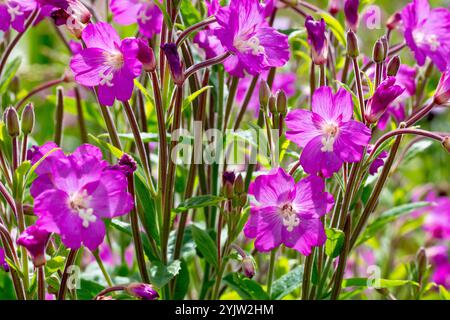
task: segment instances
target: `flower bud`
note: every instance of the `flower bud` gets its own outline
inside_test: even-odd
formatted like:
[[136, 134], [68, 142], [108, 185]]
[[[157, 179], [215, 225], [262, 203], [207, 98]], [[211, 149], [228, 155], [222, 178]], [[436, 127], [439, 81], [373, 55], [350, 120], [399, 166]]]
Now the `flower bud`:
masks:
[[262, 107], [267, 107], [269, 100], [271, 96], [271, 91], [266, 81], [262, 80], [260, 83], [259, 94], [260, 105], [264, 106]]
[[396, 54], [389, 62], [387, 68], [387, 76], [396, 76], [400, 67], [401, 61], [399, 56], [397, 55]]
[[26, 135], [30, 134], [34, 128], [35, 118], [34, 108], [32, 103], [28, 103], [24, 108], [22, 112], [21, 119], [21, 126], [22, 132]]
[[425, 249], [423, 247], [418, 251], [416, 259], [417, 261], [417, 269], [419, 277], [419, 279], [422, 279], [426, 271], [428, 263], [427, 261], [427, 257]]
[[126, 290], [129, 294], [134, 296], [142, 300], [155, 300], [159, 299], [159, 295], [157, 291], [154, 289], [152, 285], [143, 283], [132, 283], [126, 287]]
[[346, 20], [348, 25], [351, 30], [356, 31], [358, 27], [359, 21], [358, 6], [359, 8], [359, 0], [346, 0], [344, 6], [344, 12]]
[[277, 110], [276, 105], [276, 98], [275, 96], [271, 96], [269, 99], [269, 104], [268, 102], [269, 110], [272, 114], [276, 114]]
[[154, 53], [152, 49], [145, 40], [141, 39], [138, 39], [138, 46], [137, 59], [142, 63], [144, 71], [151, 72], [155, 71], [156, 67], [156, 61]]
[[358, 40], [356, 34], [351, 30], [350, 29], [347, 33], [347, 55], [352, 58], [357, 58], [359, 55]]
[[10, 86], [10, 90], [15, 94], [17, 94], [19, 90], [20, 86], [19, 84], [20, 82], [18, 77], [16, 76], [14, 76], [11, 81]]
[[284, 116], [287, 114], [287, 98], [285, 92], [282, 90], [278, 90], [277, 95], [276, 101], [277, 103], [277, 109], [278, 113]]
[[228, 182], [232, 184], [233, 185], [235, 181], [236, 177], [235, 178], [235, 173], [231, 171], [225, 171], [224, 173], [223, 171], [222, 180], [223, 184], [226, 184]]
[[185, 79], [184, 77], [184, 73], [183, 66], [180, 59], [178, 52], [177, 47], [175, 43], [167, 43], [161, 46], [161, 47], [167, 59], [171, 72], [174, 83], [179, 86], [183, 84]]
[[244, 256], [242, 260], [242, 270], [245, 276], [251, 279], [254, 277], [255, 273], [255, 264], [253, 258], [250, 256]]
[[233, 185], [228, 181], [223, 185], [223, 190], [224, 196], [228, 199], [233, 199], [234, 195]]
[[27, 228], [20, 236], [17, 241], [18, 245], [25, 247], [31, 256], [35, 267], [40, 267], [46, 264], [46, 260], [45, 255], [45, 251], [48, 241], [50, 237], [50, 233], [40, 228], [36, 224]]
[[406, 90], [404, 88], [398, 85], [395, 85], [396, 81], [396, 77], [389, 77], [382, 81], [378, 87], [375, 91], [372, 97], [368, 100], [366, 109], [365, 118], [368, 123], [376, 123], [385, 112], [390, 103], [391, 103]]
[[316, 21], [310, 16], [308, 16], [305, 21], [305, 27], [307, 31], [308, 37], [308, 42], [311, 46], [312, 56], [313, 62], [317, 65], [321, 65], [327, 63], [328, 51], [328, 44], [326, 34], [326, 25], [324, 19], [319, 20], [321, 21]]
[[388, 55], [389, 43], [389, 42], [386, 36], [384, 34], [380, 39], [383, 44], [384, 53], [384, 57], [383, 61], [385, 60]]
[[443, 138], [442, 143], [442, 144], [446, 150], [450, 153], [450, 137], [448, 136], [447, 136]]
[[383, 62], [385, 59], [385, 51], [383, 43], [381, 40], [377, 40], [374, 46], [373, 51], [373, 61], [378, 64]]
[[235, 182], [234, 183], [234, 192], [239, 195], [245, 193], [245, 187], [243, 179], [241, 174], [239, 174], [236, 178]]
[[5, 111], [4, 115], [7, 131], [10, 137], [16, 137], [20, 135], [20, 128], [19, 117], [15, 108], [13, 107], [8, 107]]
[[247, 194], [244, 193], [239, 195], [238, 204], [240, 208], [244, 207], [247, 203]]
[[124, 175], [128, 177], [132, 176], [135, 171], [137, 170], [137, 166], [136, 162], [133, 158], [133, 157], [125, 153], [124, 153], [120, 159], [119, 158], [118, 164], [110, 167], [110, 169], [115, 170], [121, 171]]
[[402, 19], [401, 16], [402, 15], [398, 12], [396, 12], [388, 18], [386, 25], [388, 29], [392, 30], [396, 28], [400, 23]]
[[434, 96], [434, 101], [437, 105], [450, 106], [450, 66], [442, 75], [441, 77]]
[[329, 3], [328, 12], [333, 16], [337, 15], [338, 13], [341, 9], [341, 0], [330, 0]]

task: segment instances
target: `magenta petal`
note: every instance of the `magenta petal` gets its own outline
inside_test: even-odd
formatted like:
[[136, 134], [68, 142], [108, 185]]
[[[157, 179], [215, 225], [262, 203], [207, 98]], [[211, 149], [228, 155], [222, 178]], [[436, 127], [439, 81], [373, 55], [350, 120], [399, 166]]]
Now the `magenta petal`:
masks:
[[274, 29], [270, 27], [264, 27], [260, 28], [258, 36], [260, 43], [264, 48], [267, 59], [267, 64], [272, 67], [279, 67], [284, 66], [289, 59], [290, 55], [289, 47], [288, 38]]
[[333, 94], [331, 88], [326, 86], [322, 86], [314, 91], [312, 99], [312, 112], [316, 113], [322, 117], [326, 121], [335, 120], [339, 114], [337, 109], [335, 113], [332, 106], [333, 106]]
[[70, 66], [75, 76], [75, 80], [79, 83], [85, 86], [91, 87], [99, 85], [102, 78], [102, 74], [107, 74], [111, 68], [106, 63], [105, 52], [103, 49], [95, 48], [88, 48], [83, 50], [78, 54], [77, 54], [71, 59]]
[[307, 257], [311, 252], [312, 247], [316, 246], [320, 246], [324, 244], [326, 240], [326, 236], [325, 234], [324, 227], [320, 219], [301, 219], [299, 226], [295, 228], [292, 232], [288, 232], [287, 230], [283, 230], [284, 243], [287, 247], [292, 248], [298, 251]]
[[113, 20], [117, 23], [123, 25], [129, 25], [137, 22], [137, 18], [139, 10], [141, 9], [142, 5], [138, 0], [110, 0], [110, 8], [113, 14]]
[[304, 110], [300, 109], [296, 109], [289, 112], [285, 120], [288, 129], [286, 133], [286, 138], [296, 143], [300, 147], [305, 147], [308, 142], [312, 139], [322, 134], [320, 129], [313, 120], [313, 115], [311, 111]]
[[342, 116], [342, 121], [349, 121], [353, 116], [353, 109], [354, 109], [352, 97], [350, 93], [344, 89], [340, 88], [338, 91], [334, 96], [333, 99], [333, 103], [334, 107], [333, 109], [335, 114], [341, 114]]
[[116, 44], [120, 44], [121, 40], [119, 36], [113, 27], [107, 23], [103, 22], [94, 23], [88, 24], [82, 33], [82, 38], [88, 48], [97, 48], [102, 49], [106, 51], [112, 51], [116, 50]]
[[300, 163], [306, 172], [310, 174], [314, 174], [321, 173], [324, 177], [329, 178], [336, 172], [338, 172], [341, 167], [343, 162], [335, 152], [322, 152], [321, 149], [323, 146], [320, 136], [310, 141], [305, 147], [302, 152], [300, 159]]
[[296, 186], [296, 193], [294, 201], [293, 201], [297, 209], [299, 217], [319, 218], [329, 212], [334, 204], [334, 200], [331, 194], [324, 192], [325, 186], [325, 181], [316, 176], [309, 176], [299, 181]]
[[81, 230], [81, 235], [83, 240], [83, 244], [89, 249], [92, 251], [96, 250], [102, 243], [105, 237], [106, 232], [106, 228], [104, 223], [101, 219], [97, 219], [97, 221], [93, 223], [90, 223], [89, 227], [87, 228], [82, 227]]
[[274, 205], [278, 204], [280, 200], [285, 200], [280, 198], [287, 197], [294, 186], [294, 179], [290, 176], [284, 172], [282, 168], [272, 170], [269, 174], [267, 174], [258, 176], [255, 181], [251, 183], [249, 190], [249, 194], [254, 195], [256, 199], [260, 204], [265, 205]]
[[278, 211], [278, 207], [267, 207], [259, 209], [259, 216], [258, 229], [255, 243], [255, 247], [258, 251], [263, 252], [268, 252], [277, 247], [282, 243], [282, 230], [283, 226]]

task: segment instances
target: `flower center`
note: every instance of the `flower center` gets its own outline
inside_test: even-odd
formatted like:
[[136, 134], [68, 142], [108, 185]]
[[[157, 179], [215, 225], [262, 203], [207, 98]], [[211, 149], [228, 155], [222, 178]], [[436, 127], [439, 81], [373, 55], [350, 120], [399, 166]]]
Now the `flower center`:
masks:
[[338, 133], [338, 127], [336, 124], [332, 123], [327, 123], [322, 126], [322, 131], [324, 134], [321, 139], [322, 145], [323, 145], [321, 149], [322, 152], [333, 152], [334, 150], [334, 144], [336, 137]]
[[428, 44], [430, 48], [430, 50], [434, 52], [435, 51], [439, 49], [440, 43], [438, 39], [438, 36], [434, 34], [426, 35], [422, 31], [418, 30], [414, 30], [412, 35], [415, 42], [419, 45], [424, 45]]
[[13, 21], [17, 18], [15, 17], [18, 16], [25, 14], [24, 13], [20, 11], [20, 5], [16, 3], [7, 2], [7, 10], [9, 14], [11, 17], [11, 21]]
[[290, 203], [285, 203], [280, 209], [280, 216], [281, 214], [283, 220], [283, 224], [287, 229], [288, 232], [292, 232], [294, 228], [298, 226], [300, 224], [300, 220]]
[[142, 8], [139, 12], [137, 19], [143, 24], [144, 24], [151, 19], [151, 15], [147, 15], [146, 12], [147, 10], [144, 8]]
[[236, 49], [242, 53], [246, 52], [250, 49], [253, 55], [258, 55], [256, 54], [264, 53], [264, 47], [261, 46], [260, 43], [259, 39], [255, 36], [253, 36], [245, 40], [243, 35], [236, 37], [233, 44]]
[[116, 70], [120, 69], [123, 67], [124, 63], [124, 58], [123, 54], [119, 51], [115, 51], [113, 52], [105, 52], [106, 60], [106, 64]]
[[98, 218], [94, 214], [93, 209], [89, 207], [92, 196], [88, 195], [87, 190], [83, 190], [82, 192], [76, 192], [70, 196], [69, 200], [69, 204], [72, 210], [74, 210], [82, 220], [82, 224], [84, 228], [88, 228], [90, 224], [96, 222]]

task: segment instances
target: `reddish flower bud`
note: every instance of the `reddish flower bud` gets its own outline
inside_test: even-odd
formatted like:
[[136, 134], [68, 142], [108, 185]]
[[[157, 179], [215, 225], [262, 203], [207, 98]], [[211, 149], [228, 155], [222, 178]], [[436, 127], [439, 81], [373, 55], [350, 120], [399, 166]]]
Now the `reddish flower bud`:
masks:
[[144, 70], [148, 72], [153, 72], [156, 68], [156, 61], [154, 53], [152, 49], [145, 40], [141, 39], [138, 39], [138, 48], [137, 59], [142, 63], [143, 67]]
[[161, 48], [166, 56], [171, 72], [173, 80], [176, 85], [181, 85], [183, 84], [185, 79], [184, 76], [183, 64], [182, 63], [179, 56], [176, 44], [172, 43], [167, 43], [163, 45], [162, 44]]
[[443, 73], [441, 77], [434, 96], [434, 102], [438, 105], [450, 106], [450, 68], [446, 68], [448, 69]]
[[50, 235], [50, 233], [44, 230], [39, 228], [36, 224], [27, 228], [20, 236], [17, 241], [18, 244], [26, 248], [32, 258], [35, 267], [40, 267], [46, 264], [45, 254], [45, 249], [47, 245]]
[[159, 295], [157, 291], [154, 289], [152, 285], [143, 283], [134, 283], [127, 286], [126, 290], [127, 292], [132, 295], [142, 300], [155, 300], [159, 299]]

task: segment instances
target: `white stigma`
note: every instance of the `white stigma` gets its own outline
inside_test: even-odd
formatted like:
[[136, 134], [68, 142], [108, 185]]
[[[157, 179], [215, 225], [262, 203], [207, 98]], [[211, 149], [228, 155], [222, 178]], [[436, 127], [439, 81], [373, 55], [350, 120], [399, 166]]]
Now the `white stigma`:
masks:
[[256, 55], [260, 53], [264, 53], [264, 47], [261, 46], [260, 43], [259, 39], [255, 36], [252, 37], [248, 39], [243, 39], [243, 36], [239, 36], [235, 38], [234, 43], [233, 43], [236, 49], [243, 53], [250, 49], [251, 49], [253, 55]]
[[139, 13], [137, 19], [142, 23], [144, 24], [151, 19], [151, 15], [148, 15], [147, 17], [146, 12], [148, 10], [142, 9]]
[[292, 204], [287, 203], [283, 205], [280, 209], [280, 216], [281, 214], [283, 220], [283, 224], [287, 229], [288, 232], [292, 232], [294, 228], [298, 226], [300, 224], [300, 220], [296, 213], [293, 209]]
[[321, 149], [322, 152], [333, 152], [334, 150], [334, 144], [336, 137], [338, 133], [338, 127], [336, 124], [332, 123], [327, 123], [322, 126], [322, 131], [324, 134], [321, 139], [322, 145], [323, 145]]
[[20, 11], [20, 5], [18, 4], [17, 3], [14, 7], [12, 3], [8, 2], [7, 3], [7, 10], [11, 17], [11, 21], [13, 21], [15, 20], [17, 16], [23, 15], [24, 13]]
[[90, 224], [96, 222], [98, 218], [94, 214], [94, 210], [89, 207], [92, 196], [88, 195], [87, 190], [83, 190], [81, 193], [77, 192], [70, 196], [69, 200], [69, 204], [71, 208], [75, 211], [82, 220], [82, 225], [84, 228], [88, 228]]
[[413, 36], [414, 42], [419, 45], [427, 45], [429, 46], [431, 51], [437, 51], [440, 45], [439, 39], [438, 38], [436, 34], [425, 35], [425, 33], [419, 30], [414, 30], [412, 34]]

